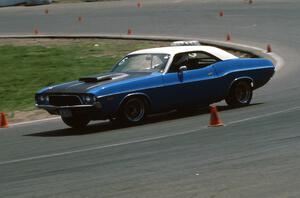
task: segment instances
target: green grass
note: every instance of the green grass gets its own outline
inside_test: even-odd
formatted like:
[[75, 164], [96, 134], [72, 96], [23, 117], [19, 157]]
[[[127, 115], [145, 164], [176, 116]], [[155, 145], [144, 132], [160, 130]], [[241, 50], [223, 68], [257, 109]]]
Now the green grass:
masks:
[[[49, 41], [45, 42], [41, 41], [37, 44], [33, 43], [26, 44], [4, 43], [0, 41], [0, 111], [30, 110], [34, 110], [34, 95], [36, 91], [46, 86], [77, 79], [82, 76], [104, 72], [108, 70], [123, 56], [129, 52], [134, 50], [158, 46], [162, 43], [139, 41], [113, 40], [98, 40], [80, 41], [76, 40], [71, 42], [69, 41]], [[99, 46], [93, 46], [96, 42]]]

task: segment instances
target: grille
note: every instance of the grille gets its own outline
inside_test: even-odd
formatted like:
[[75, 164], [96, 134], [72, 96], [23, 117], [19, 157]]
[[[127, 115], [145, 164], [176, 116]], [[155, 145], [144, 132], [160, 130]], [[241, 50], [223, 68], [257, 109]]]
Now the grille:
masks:
[[55, 106], [68, 106], [81, 105], [81, 102], [79, 97], [77, 96], [50, 96], [49, 99], [49, 104]]

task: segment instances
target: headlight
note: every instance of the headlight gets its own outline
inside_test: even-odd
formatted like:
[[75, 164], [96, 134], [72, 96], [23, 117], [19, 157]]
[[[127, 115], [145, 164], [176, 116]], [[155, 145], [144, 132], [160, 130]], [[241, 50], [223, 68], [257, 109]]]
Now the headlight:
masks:
[[85, 100], [87, 103], [91, 103], [92, 99], [92, 97], [91, 96], [87, 96], [86, 95]]
[[46, 103], [44, 102], [49, 103], [49, 96], [45, 95], [41, 95], [37, 96], [37, 102], [39, 102]]
[[87, 96], [83, 96], [82, 98], [85, 104], [94, 104], [92, 103], [96, 102], [96, 96], [90, 95], [85, 95]]

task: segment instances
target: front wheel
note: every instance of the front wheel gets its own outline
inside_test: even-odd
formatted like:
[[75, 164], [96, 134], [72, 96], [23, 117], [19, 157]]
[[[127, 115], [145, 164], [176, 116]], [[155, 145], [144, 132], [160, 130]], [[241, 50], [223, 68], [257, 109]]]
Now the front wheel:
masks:
[[80, 118], [73, 116], [71, 117], [61, 117], [64, 123], [69, 126], [73, 128], [80, 129], [86, 127], [87, 125], [87, 124], [91, 121], [85, 118]]
[[145, 119], [147, 111], [146, 104], [145, 100], [139, 97], [132, 97], [125, 101], [120, 110], [119, 114], [122, 121], [128, 124], [136, 124], [140, 123]]
[[234, 107], [239, 107], [249, 105], [251, 101], [253, 93], [253, 91], [250, 83], [245, 81], [240, 81], [236, 83], [235, 83], [230, 90], [229, 94], [225, 99], [226, 102], [229, 106]]

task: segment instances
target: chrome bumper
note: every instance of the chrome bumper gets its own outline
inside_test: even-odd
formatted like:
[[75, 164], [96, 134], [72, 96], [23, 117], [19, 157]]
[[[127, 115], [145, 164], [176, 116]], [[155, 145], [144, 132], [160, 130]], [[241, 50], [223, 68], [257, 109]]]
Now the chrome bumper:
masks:
[[74, 108], [83, 108], [90, 107], [94, 107], [94, 105], [80, 105], [66, 106], [62, 106], [46, 105], [40, 105], [36, 104], [36, 107], [46, 109], [59, 109]]

